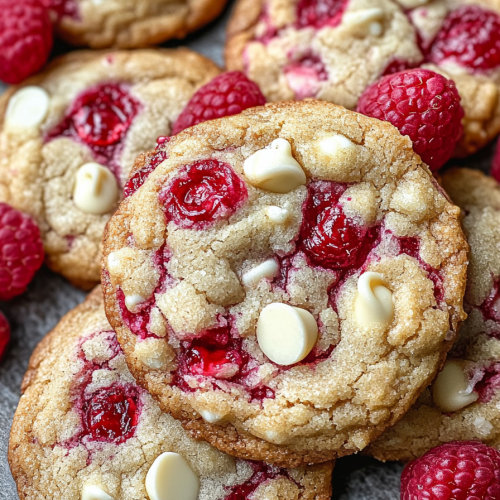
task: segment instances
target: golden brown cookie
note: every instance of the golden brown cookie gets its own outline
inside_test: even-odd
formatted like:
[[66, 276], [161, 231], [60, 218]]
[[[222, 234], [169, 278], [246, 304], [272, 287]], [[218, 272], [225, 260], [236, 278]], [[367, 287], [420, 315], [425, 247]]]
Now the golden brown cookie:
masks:
[[366, 451], [381, 460], [414, 459], [434, 447], [446, 442], [458, 440], [478, 440], [500, 449], [500, 307], [498, 286], [500, 275], [500, 186], [494, 179], [474, 170], [464, 169], [453, 169], [443, 174], [442, 185], [452, 198], [464, 211], [463, 225], [470, 247], [470, 261], [465, 306], [469, 316], [461, 328], [459, 338], [450, 353], [444, 369], [431, 386], [420, 397], [412, 409], [391, 429], [387, 431]]
[[[355, 109], [359, 98], [366, 88], [384, 75], [419, 66], [435, 71], [454, 80], [460, 93], [465, 114], [464, 122], [464, 135], [455, 152], [457, 156], [469, 155], [482, 147], [500, 133], [500, 57], [495, 57], [481, 65], [479, 54], [473, 63], [465, 57], [458, 62], [446, 50], [438, 54], [438, 49], [449, 43], [446, 39], [450, 26], [466, 16], [462, 9], [478, 9], [486, 13], [487, 21], [474, 11], [472, 15], [476, 21], [460, 29], [476, 33], [484, 26], [482, 38], [486, 38], [487, 23], [494, 35], [497, 47], [490, 52], [496, 54], [500, 49], [500, 2], [495, 0], [362, 0], [238, 0], [228, 27], [226, 47], [226, 62], [228, 69], [244, 71], [248, 77], [258, 83], [269, 101], [277, 101], [313, 97]], [[474, 36], [463, 35], [464, 53], [489, 52], [479, 35], [475, 41]]]
[[104, 243], [103, 278], [107, 315], [126, 354], [130, 369], [141, 385], [157, 398], [164, 410], [183, 420], [187, 429], [232, 455], [290, 465], [322, 461], [359, 451], [400, 418], [438, 371], [465, 315], [461, 307], [465, 284], [467, 246], [458, 221], [459, 210], [446, 199], [426, 166], [392, 125], [371, 119], [325, 102], [313, 101], [276, 104], [244, 111], [241, 115], [203, 123], [174, 137], [156, 152], [164, 159], [155, 169], [150, 166], [151, 157], [139, 159], [134, 178], [146, 181], [123, 202], [108, 224]]
[[[299, 500], [329, 500], [331, 493], [331, 463], [292, 469], [284, 469], [259, 462], [249, 462], [232, 458], [204, 442], [196, 441], [185, 432], [179, 422], [162, 412], [147, 392], [137, 386], [128, 369], [114, 333], [105, 317], [100, 286], [78, 307], [66, 315], [59, 324], [39, 345], [33, 354], [23, 382], [23, 394], [14, 418], [9, 449], [9, 461], [21, 500], [35, 499], [96, 500], [146, 500], [152, 497], [155, 477], [161, 488], [162, 477], [170, 477], [170, 484], [162, 485], [171, 492], [182, 490], [186, 496], [188, 489], [198, 500], [245, 500], [250, 494], [254, 499]], [[159, 467], [160, 476], [154, 475]]]
[[143, 151], [154, 148], [158, 136], [168, 135], [178, 115], [197, 89], [219, 73], [219, 69], [209, 60], [186, 49], [102, 52], [75, 52], [56, 60], [45, 72], [26, 81], [23, 85], [10, 88], [0, 99], [0, 199], [33, 216], [39, 224], [44, 242], [48, 265], [78, 286], [89, 288], [100, 281], [100, 245], [105, 224], [122, 198], [121, 194], [137, 155]]
[[139, 48], [157, 44], [175, 38], [179, 39], [207, 24], [219, 15], [227, 3], [227, 0], [108, 0], [104, 1], [98, 0], [42, 0], [51, 8], [57, 34], [65, 40], [74, 45], [95, 48], [113, 47], [123, 49]]

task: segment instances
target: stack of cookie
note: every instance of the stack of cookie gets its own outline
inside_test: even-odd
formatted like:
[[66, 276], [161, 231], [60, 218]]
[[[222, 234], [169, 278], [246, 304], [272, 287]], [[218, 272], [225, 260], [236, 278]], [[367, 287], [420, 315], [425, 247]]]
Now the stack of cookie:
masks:
[[[188, 48], [73, 52], [52, 62], [45, 71], [8, 90], [0, 101], [0, 201], [28, 214], [38, 224], [48, 266], [90, 293], [84, 303], [67, 314], [32, 354], [10, 436], [9, 461], [21, 499], [122, 500], [328, 500], [331, 496], [331, 475], [335, 459], [363, 451], [381, 460], [413, 460], [446, 441], [477, 440], [500, 449], [500, 184], [476, 170], [457, 168], [433, 175], [450, 157], [472, 154], [500, 133], [500, 6], [486, 2], [387, 0], [239, 0], [230, 21], [226, 51], [229, 74]], [[83, 1], [51, 4], [56, 29], [70, 42], [102, 46], [136, 47], [184, 34], [220, 12], [223, 2], [143, 3], [143, 13], [132, 16], [134, 2], [120, 13]], [[448, 496], [418, 496], [405, 477], [405, 499], [500, 499], [500, 453], [493, 474], [461, 482]], [[11, 284], [1, 297], [22, 293]]]

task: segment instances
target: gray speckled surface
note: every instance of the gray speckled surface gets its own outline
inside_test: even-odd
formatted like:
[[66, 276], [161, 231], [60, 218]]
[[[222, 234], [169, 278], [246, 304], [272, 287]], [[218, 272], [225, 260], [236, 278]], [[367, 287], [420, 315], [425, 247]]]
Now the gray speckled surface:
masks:
[[[0, 310], [7, 316], [12, 328], [12, 340], [5, 357], [0, 364], [0, 500], [13, 500], [18, 499], [14, 483], [7, 462], [8, 438], [12, 419], [19, 397], [19, 387], [31, 353], [42, 337], [54, 327], [62, 316], [72, 308], [84, 300], [85, 294], [72, 286], [61, 277], [43, 268], [37, 275], [26, 294], [8, 303], [0, 303]], [[399, 479], [403, 466], [397, 463], [381, 464], [370, 458], [359, 456], [354, 456], [339, 460], [334, 475], [333, 500], [397, 500], [399, 496]], [[223, 65], [222, 49], [224, 41], [224, 27], [228, 17], [228, 10], [223, 17], [204, 30], [188, 38], [184, 43], [193, 49], [211, 58], [218, 64]], [[465, 165], [474, 165], [483, 170], [487, 170], [491, 153], [491, 147], [472, 158], [458, 163]], [[55, 52], [61, 53], [69, 49], [64, 46], [57, 46]], [[182, 43], [172, 42], [166, 45], [174, 48]], [[6, 87], [0, 85], [0, 92]]]

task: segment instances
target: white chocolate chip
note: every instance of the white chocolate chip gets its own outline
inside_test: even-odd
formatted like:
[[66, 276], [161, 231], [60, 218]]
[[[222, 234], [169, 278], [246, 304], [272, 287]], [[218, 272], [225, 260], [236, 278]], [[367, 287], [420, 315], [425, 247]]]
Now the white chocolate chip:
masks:
[[141, 363], [154, 370], [164, 369], [169, 361], [173, 360], [173, 354], [171, 348], [164, 339], [149, 338], [135, 343], [134, 354]]
[[76, 206], [84, 212], [96, 215], [102, 215], [109, 212], [117, 203], [119, 192], [117, 181], [109, 169], [97, 163], [88, 163], [79, 168], [76, 177], [73, 195], [73, 199]]
[[394, 312], [394, 307], [392, 293], [384, 284], [383, 277], [380, 273], [370, 272], [366, 272], [358, 278], [358, 293], [355, 302], [355, 317], [358, 325], [365, 327], [375, 323], [386, 323], [392, 320]]
[[280, 303], [274, 303], [265, 307], [260, 314], [257, 326], [257, 337], [260, 348], [269, 359], [279, 365], [291, 365], [301, 361], [310, 353], [317, 341], [318, 335], [318, 326], [312, 314], [303, 309]]
[[244, 285], [250, 287], [256, 286], [261, 279], [270, 279], [274, 278], [277, 274], [279, 270], [279, 266], [275, 259], [268, 259], [262, 263], [247, 272], [242, 276], [242, 280]]
[[148, 496], [152, 500], [197, 500], [199, 489], [199, 480], [192, 470], [188, 463], [179, 454], [171, 452], [166, 452], [157, 457], [147, 474], [145, 483]]
[[122, 264], [117, 252], [111, 252], [108, 256], [108, 269], [110, 273], [115, 273], [120, 270], [120, 268]]
[[337, 155], [339, 150], [351, 150], [355, 149], [355, 144], [346, 137], [340, 134], [335, 134], [322, 138], [319, 142], [319, 147], [322, 152], [327, 155], [333, 156]]
[[407, 9], [411, 9], [419, 7], [428, 3], [430, 1], [428, 0], [397, 0], [400, 5]]
[[258, 151], [248, 158], [244, 163], [244, 172], [250, 183], [255, 187], [265, 190], [277, 193], [288, 193], [300, 186], [306, 184], [306, 176], [300, 164], [293, 158], [290, 143], [284, 139], [275, 139], [270, 146], [265, 149]]
[[475, 402], [478, 398], [478, 394], [470, 390], [468, 380], [464, 372], [464, 365], [463, 361], [455, 360], [451, 360], [446, 362], [444, 367], [437, 377], [432, 388], [434, 402], [442, 411], [447, 413], [457, 411]]
[[269, 219], [275, 224], [281, 224], [285, 223], [289, 216], [289, 212], [287, 209], [283, 209], [277, 206], [271, 206], [266, 209], [266, 213]]
[[384, 18], [384, 11], [380, 8], [369, 8], [366, 9], [355, 11], [345, 13], [342, 20], [342, 25], [350, 29], [360, 35], [364, 35], [368, 33], [379, 36], [383, 30], [382, 22]]
[[204, 420], [208, 422], [209, 423], [216, 423], [220, 421], [224, 418], [224, 415], [221, 415], [213, 412], [207, 411], [201, 411], [200, 414]]
[[143, 296], [139, 295], [133, 295], [129, 296], [125, 296], [125, 304], [127, 308], [130, 312], [134, 313], [138, 312], [138, 306], [146, 300]]
[[95, 485], [90, 485], [86, 484], [83, 488], [82, 493], [81, 500], [114, 500], [113, 498], [99, 487]]
[[22, 129], [26, 128], [39, 127], [44, 120], [48, 112], [50, 99], [48, 94], [43, 88], [36, 86], [27, 86], [16, 92], [10, 99], [7, 108], [5, 119], [6, 127], [10, 129]]

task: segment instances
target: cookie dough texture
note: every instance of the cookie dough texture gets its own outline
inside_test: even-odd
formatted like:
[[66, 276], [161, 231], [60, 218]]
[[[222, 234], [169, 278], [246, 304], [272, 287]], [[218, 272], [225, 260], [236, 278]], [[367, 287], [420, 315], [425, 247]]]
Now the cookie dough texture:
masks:
[[[473, 74], [455, 64], [427, 65], [417, 42], [417, 34], [426, 42], [434, 39], [448, 13], [464, 4], [476, 4], [500, 12], [500, 3], [496, 0], [431, 0], [410, 10], [392, 0], [348, 0], [340, 24], [321, 28], [296, 27], [298, 0], [238, 0], [229, 24], [225, 54], [227, 67], [231, 70], [243, 70], [248, 77], [257, 82], [270, 102], [307, 97], [313, 97], [354, 109], [362, 92], [382, 76], [390, 65], [399, 68], [423, 66], [454, 80], [460, 94], [465, 113], [464, 122], [464, 135], [455, 152], [456, 156], [465, 156], [473, 153], [491, 141], [500, 131], [500, 70], [483, 74]], [[323, 75], [311, 86], [303, 83], [312, 77], [310, 69], [294, 74], [294, 65], [305, 59], [311, 61], [305, 65], [311, 67], [323, 65]], [[370, 23], [378, 23], [379, 28], [370, 30]], [[308, 95], [301, 95], [301, 84]]]
[[[470, 246], [470, 261], [465, 302], [469, 317], [462, 326], [458, 339], [449, 355], [449, 359], [456, 359], [464, 363], [464, 370], [472, 387], [481, 380], [485, 369], [494, 366], [500, 359], [500, 322], [484, 316], [480, 307], [489, 297], [500, 276], [500, 185], [492, 178], [486, 176], [480, 172], [467, 169], [452, 169], [444, 174], [442, 184], [451, 197], [464, 211], [463, 227]], [[478, 440], [500, 449], [500, 391], [495, 386], [492, 398], [487, 402], [478, 401], [458, 411], [445, 414], [433, 402], [432, 387], [425, 390], [412, 409], [392, 428], [368, 448], [366, 452], [382, 460], [410, 460], [422, 455], [431, 448], [446, 442], [457, 440]]]
[[[23, 393], [13, 422], [9, 450], [9, 461], [21, 500], [48, 499], [80, 500], [83, 485], [96, 485], [116, 500], [148, 500], [145, 485], [146, 474], [156, 458], [164, 452], [175, 452], [183, 457], [200, 480], [199, 500], [223, 500], [234, 485], [242, 484], [252, 476], [253, 471], [248, 463], [228, 456], [204, 442], [194, 441], [183, 429], [179, 422], [162, 412], [150, 396], [140, 389], [139, 419], [134, 436], [120, 444], [75, 440], [81, 428], [80, 416], [73, 404], [73, 392], [93, 365], [92, 379], [86, 389], [88, 393], [113, 384], [135, 384], [121, 352], [116, 353], [115, 335], [105, 317], [100, 286], [89, 295], [86, 301], [65, 316], [58, 325], [39, 345], [33, 354], [22, 387]], [[331, 481], [332, 463], [282, 471], [276, 479], [270, 479], [258, 487], [252, 498], [264, 500], [271, 498], [278, 500], [329, 500], [331, 493]]]
[[[95, 160], [91, 151], [86, 145], [69, 137], [58, 137], [47, 142], [45, 135], [61, 122], [68, 108], [79, 94], [98, 84], [109, 82], [125, 84], [129, 92], [140, 104], [140, 109], [121, 142], [118, 163], [117, 180], [121, 191], [138, 154], [145, 150], [154, 148], [158, 136], [169, 134], [173, 123], [195, 91], [221, 71], [210, 61], [186, 49], [171, 50], [152, 50], [104, 52], [75, 52], [56, 60], [42, 73], [24, 82], [22, 86], [11, 87], [0, 98], [0, 199], [33, 216], [40, 227], [45, 248], [47, 265], [79, 287], [89, 289], [101, 280], [99, 266], [102, 236], [105, 225], [116, 206], [107, 214], [95, 215], [81, 211], [72, 201], [76, 172], [84, 164]], [[49, 109], [41, 125], [10, 128], [6, 125], [5, 116], [9, 101], [13, 94], [25, 86], [36, 86], [45, 90], [49, 97]]]
[[65, 0], [71, 5], [76, 15], [64, 15], [56, 22], [56, 30], [59, 36], [73, 45], [90, 47], [94, 49], [113, 47], [123, 49], [139, 48], [158, 44], [173, 38], [182, 38], [213, 20], [221, 13], [228, 0], [107, 0], [103, 2], [94, 0]]
[[[467, 246], [458, 221], [459, 209], [446, 200], [427, 168], [413, 152], [409, 140], [402, 137], [392, 125], [374, 120], [325, 102], [309, 101], [274, 104], [249, 110], [237, 116], [203, 123], [176, 136], [165, 148], [169, 158], [157, 168], [138, 191], [123, 202], [108, 225], [104, 242], [103, 279], [107, 315], [125, 352], [132, 373], [143, 386], [196, 437], [202, 437], [220, 449], [244, 458], [261, 459], [284, 465], [319, 462], [360, 451], [403, 415], [441, 366], [463, 317], [462, 303], [465, 284]], [[382, 273], [395, 297], [395, 316], [391, 324], [359, 328], [353, 318], [359, 269], [340, 285], [336, 272], [309, 265], [302, 252], [295, 253], [306, 191], [303, 185], [286, 194], [275, 194], [256, 189], [247, 182], [248, 200], [229, 219], [204, 230], [185, 230], [166, 223], [157, 195], [182, 166], [213, 157], [230, 165], [244, 181], [244, 160], [279, 138], [289, 141], [294, 156], [310, 180], [327, 180], [350, 184], [341, 201], [345, 213], [364, 224], [381, 224], [381, 237], [363, 270]], [[243, 348], [257, 363], [255, 386], [263, 384], [275, 391], [275, 397], [252, 403], [243, 388], [216, 380], [185, 393], [171, 383], [176, 369], [175, 357], [185, 330], [191, 336], [215, 325], [220, 314], [233, 319], [232, 327], [243, 340]], [[316, 364], [280, 369], [264, 357], [254, 337], [260, 311], [273, 301], [286, 303], [311, 311], [320, 327], [317, 349], [331, 353]], [[117, 293], [150, 299], [159, 280], [152, 258], [165, 242], [170, 256], [164, 265], [170, 277], [167, 291], [155, 295], [156, 306], [151, 311], [150, 332], [156, 317], [163, 317], [163, 330], [154, 328], [164, 343], [165, 364], [153, 370], [138, 357], [139, 340], [122, 319]], [[254, 288], [245, 286], [240, 278], [247, 270], [274, 255], [294, 255], [286, 291], [264, 279]], [[437, 271], [442, 280], [442, 299], [435, 299], [433, 282], [416, 259], [399, 250], [394, 238], [416, 237], [420, 242], [419, 258]], [[266, 215], [269, 205], [288, 209], [287, 223], [273, 226]], [[330, 150], [321, 147], [333, 138], [348, 147]], [[112, 268], [107, 266], [112, 252]]]

